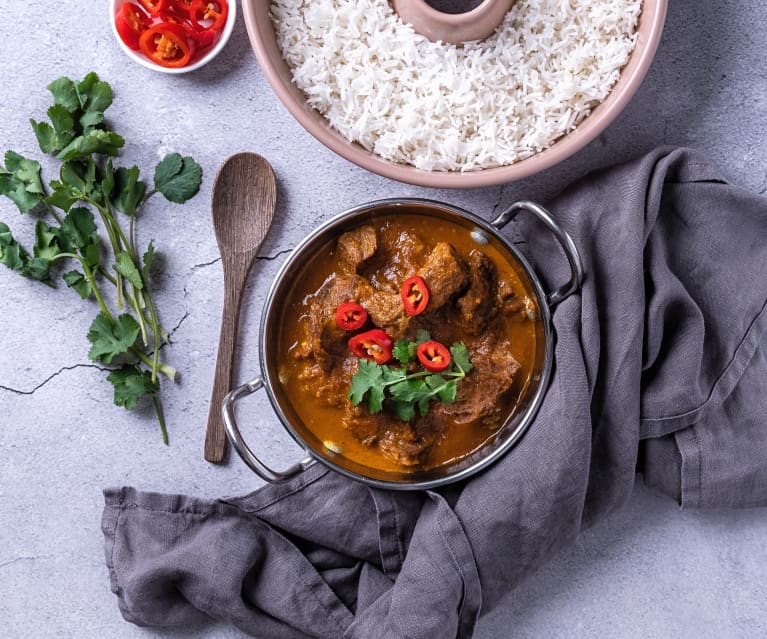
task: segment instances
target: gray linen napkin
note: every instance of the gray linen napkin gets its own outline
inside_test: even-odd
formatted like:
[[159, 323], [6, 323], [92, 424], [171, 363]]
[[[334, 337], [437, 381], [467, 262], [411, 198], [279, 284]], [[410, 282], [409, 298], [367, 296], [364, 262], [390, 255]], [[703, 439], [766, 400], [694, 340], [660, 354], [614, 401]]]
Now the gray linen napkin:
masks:
[[[556, 308], [554, 322], [557, 335], [554, 376], [540, 412], [521, 442], [493, 467], [462, 484], [434, 492], [398, 494], [368, 488], [316, 466], [286, 485], [268, 486], [241, 498], [214, 501], [121, 489], [107, 490], [103, 524], [111, 583], [124, 618], [140, 625], [182, 625], [208, 616], [228, 621], [257, 637], [397, 638], [470, 637], [478, 617], [581, 531], [627, 501], [639, 468], [648, 484], [678, 499], [683, 506], [767, 506], [767, 366], [761, 336], [767, 326], [767, 200], [731, 185], [696, 152], [664, 147], [628, 164], [588, 176], [549, 205], [580, 248], [588, 275], [581, 296], [570, 297]], [[531, 242], [529, 253], [552, 287], [568, 277], [564, 258], [548, 234], [522, 229]]]

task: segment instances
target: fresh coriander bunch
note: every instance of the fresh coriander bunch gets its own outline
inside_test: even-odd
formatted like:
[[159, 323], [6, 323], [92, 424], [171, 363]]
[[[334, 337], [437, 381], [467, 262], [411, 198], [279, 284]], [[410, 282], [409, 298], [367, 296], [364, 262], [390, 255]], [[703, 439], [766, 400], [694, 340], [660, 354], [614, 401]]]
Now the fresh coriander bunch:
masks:
[[426, 415], [433, 400], [446, 404], [456, 401], [458, 384], [473, 368], [469, 353], [463, 341], [451, 344], [445, 366], [438, 371], [425, 369], [418, 365], [417, 350], [423, 344], [434, 343], [428, 331], [422, 329], [417, 332], [416, 340], [401, 340], [396, 343], [392, 351], [393, 358], [399, 361], [399, 366], [382, 365], [364, 358], [358, 358], [358, 371], [353, 375], [348, 396], [354, 406], [360, 405], [364, 400], [370, 414], [381, 412], [386, 404], [392, 413], [404, 421], [411, 421], [416, 415], [416, 411], [422, 416]]
[[[150, 276], [155, 250], [153, 240], [142, 251], [136, 243], [136, 225], [142, 206], [158, 192], [171, 202], [183, 203], [198, 192], [202, 174], [200, 166], [191, 158], [174, 153], [165, 156], [155, 168], [152, 189], [141, 178], [139, 168], [116, 166], [113, 161], [125, 141], [105, 123], [104, 112], [111, 105], [113, 93], [110, 85], [91, 72], [79, 83], [63, 76], [47, 86], [55, 102], [47, 111], [49, 122], [30, 121], [41, 151], [61, 161], [59, 178], [44, 185], [39, 162], [8, 150], [0, 167], [0, 193], [14, 201], [22, 214], [33, 214], [36, 219], [34, 244], [31, 253], [15, 240], [8, 226], [0, 221], [0, 262], [25, 277], [53, 286], [58, 276], [83, 299], [93, 298], [100, 309], [86, 335], [91, 344], [89, 359], [109, 366], [107, 380], [114, 386], [114, 404], [132, 410], [144, 396], [153, 402], [165, 444], [169, 440], [159, 396], [161, 374], [173, 381], [176, 371], [160, 360], [160, 349], [168, 340], [168, 332], [161, 326], [150, 288]], [[114, 287], [115, 295], [104, 297], [103, 287]], [[60, 261], [75, 266], [69, 271], [59, 267]], [[113, 297], [115, 309], [106, 300]]]

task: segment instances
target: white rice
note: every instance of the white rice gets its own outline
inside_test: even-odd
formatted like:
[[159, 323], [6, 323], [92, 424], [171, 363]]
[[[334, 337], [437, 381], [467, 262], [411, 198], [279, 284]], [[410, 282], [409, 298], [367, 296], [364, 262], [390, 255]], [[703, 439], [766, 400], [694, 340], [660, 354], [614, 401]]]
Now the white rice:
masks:
[[386, 0], [272, 0], [271, 13], [279, 45], [297, 84], [309, 101], [344, 137], [384, 158], [427, 170], [466, 171], [512, 164], [541, 151], [579, 124], [610, 92], [634, 47], [641, 0], [518, 0], [494, 35], [486, 40], [458, 46], [430, 41], [402, 22]]

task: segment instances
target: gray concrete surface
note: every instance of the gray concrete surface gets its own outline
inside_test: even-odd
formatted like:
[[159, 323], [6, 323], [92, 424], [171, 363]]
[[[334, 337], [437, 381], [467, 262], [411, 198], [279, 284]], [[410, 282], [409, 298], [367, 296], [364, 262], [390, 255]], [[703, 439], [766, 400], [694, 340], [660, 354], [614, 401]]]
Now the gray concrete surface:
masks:
[[[185, 77], [154, 74], [130, 62], [113, 42], [105, 4], [31, 0], [5, 4], [0, 49], [2, 90], [0, 148], [37, 156], [36, 143], [26, 120], [41, 117], [50, 102], [44, 86], [59, 75], [79, 77], [94, 69], [116, 89], [110, 119], [127, 140], [123, 160], [150, 168], [169, 149], [193, 155], [206, 170], [201, 195], [184, 207], [155, 202], [138, 232], [143, 242], [153, 237], [167, 264], [159, 283], [158, 302], [164, 323], [172, 329], [172, 345], [164, 354], [180, 372], [180, 382], [163, 391], [172, 445], [163, 447], [150, 410], [131, 414], [112, 405], [109, 387], [88, 360], [85, 333], [95, 310], [65, 289], [49, 290], [0, 268], [0, 638], [241, 637], [237, 630], [218, 624], [181, 631], [142, 630], [123, 621], [108, 586], [99, 527], [103, 486], [120, 484], [213, 497], [250, 491], [260, 483], [236, 459], [221, 467], [205, 464], [201, 453], [222, 296], [222, 276], [209, 216], [210, 189], [216, 168], [232, 151], [259, 151], [272, 162], [279, 180], [279, 212], [247, 288], [236, 378], [241, 381], [257, 369], [255, 346], [260, 307], [267, 287], [283, 256], [318, 222], [362, 200], [400, 195], [436, 197], [489, 216], [497, 207], [519, 197], [544, 198], [591, 168], [628, 158], [662, 143], [693, 145], [706, 150], [735, 182], [760, 193], [767, 189], [767, 7], [762, 1], [672, 2], [660, 51], [646, 81], [629, 107], [599, 139], [561, 166], [520, 183], [465, 192], [419, 189], [372, 175], [331, 154], [293, 121], [269, 89], [251, 52], [241, 22], [224, 52], [212, 65]], [[638, 485], [627, 507], [588, 532], [482, 620], [476, 637], [758, 638], [767, 636], [767, 510], [680, 512], [675, 503]], [[269, 416], [246, 425], [275, 466], [294, 461], [297, 451]], [[8, 200], [0, 200], [0, 217], [28, 239], [31, 228]], [[264, 398], [252, 401], [253, 413], [270, 414]]]

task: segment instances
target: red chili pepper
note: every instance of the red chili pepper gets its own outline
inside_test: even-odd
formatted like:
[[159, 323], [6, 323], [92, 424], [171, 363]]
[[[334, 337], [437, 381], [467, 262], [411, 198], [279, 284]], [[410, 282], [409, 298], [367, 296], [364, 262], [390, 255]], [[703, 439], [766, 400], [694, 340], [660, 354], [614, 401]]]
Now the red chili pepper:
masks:
[[190, 19], [193, 25], [199, 30], [211, 29], [214, 31], [218, 31], [222, 29], [226, 22], [228, 14], [228, 5], [226, 0], [193, 0], [192, 6], [190, 10]]
[[191, 12], [193, 7], [196, 3], [196, 0], [172, 0], [173, 9], [180, 14], [187, 18], [191, 18]]
[[365, 309], [359, 304], [355, 302], [348, 302], [340, 305], [337, 309], [335, 315], [337, 325], [342, 329], [348, 331], [356, 330], [363, 327], [367, 320], [368, 315]]
[[150, 26], [151, 22], [150, 18], [141, 7], [129, 2], [122, 5], [121, 9], [115, 16], [115, 26], [118, 33], [125, 44], [133, 50], [139, 50], [139, 39], [142, 33]]
[[142, 53], [153, 62], [165, 67], [174, 68], [183, 67], [189, 63], [194, 52], [194, 45], [183, 27], [178, 24], [170, 23], [158, 23], [147, 29], [141, 36], [139, 42], [139, 47]]
[[354, 336], [349, 340], [348, 345], [351, 351], [358, 357], [374, 361], [378, 364], [384, 364], [388, 362], [392, 359], [392, 351], [394, 344], [393, 340], [381, 329], [373, 329]]
[[451, 359], [451, 355], [448, 349], [442, 343], [435, 341], [428, 341], [420, 344], [417, 348], [416, 353], [419, 360], [426, 370], [432, 372], [440, 372], [446, 369], [450, 365]]
[[157, 16], [162, 11], [170, 10], [173, 3], [169, 0], [139, 0], [142, 7], [152, 16]]
[[425, 281], [420, 276], [413, 276], [406, 279], [401, 288], [401, 297], [404, 307], [405, 312], [409, 315], [414, 316], [423, 312], [428, 304], [430, 297], [430, 293]]

